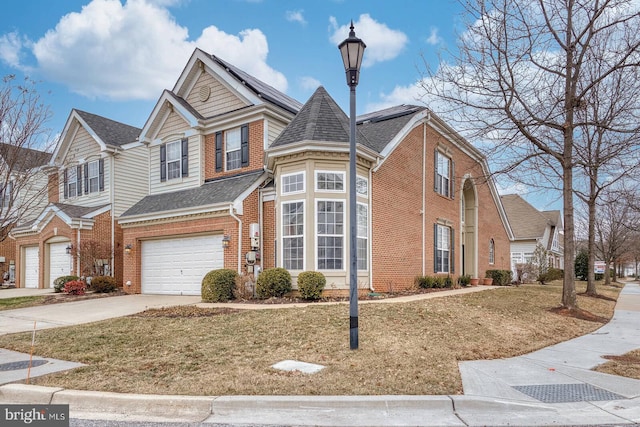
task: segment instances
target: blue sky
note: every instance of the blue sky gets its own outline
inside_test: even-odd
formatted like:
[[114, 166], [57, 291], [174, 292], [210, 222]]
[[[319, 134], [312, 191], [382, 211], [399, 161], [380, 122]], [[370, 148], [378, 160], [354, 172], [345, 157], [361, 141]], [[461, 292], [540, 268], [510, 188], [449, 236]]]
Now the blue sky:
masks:
[[[349, 22], [353, 19], [356, 33], [367, 45], [357, 93], [357, 110], [359, 114], [398, 104], [420, 104], [418, 83], [425, 60], [436, 68], [438, 50], [444, 48], [455, 49], [455, 33], [460, 31], [460, 6], [453, 0], [320, 0], [308, 1], [268, 0], [66, 0], [3, 0], [0, 24], [0, 76], [15, 74], [20, 77], [27, 75], [36, 80], [44, 102], [51, 106], [53, 118], [49, 124], [54, 134], [61, 132], [73, 107], [142, 128], [163, 90], [172, 88], [193, 50], [197, 47], [224, 59], [304, 103], [319, 85], [323, 86], [347, 113], [349, 93], [337, 45], [348, 36]], [[530, 200], [538, 209], [551, 209], [543, 202]]]

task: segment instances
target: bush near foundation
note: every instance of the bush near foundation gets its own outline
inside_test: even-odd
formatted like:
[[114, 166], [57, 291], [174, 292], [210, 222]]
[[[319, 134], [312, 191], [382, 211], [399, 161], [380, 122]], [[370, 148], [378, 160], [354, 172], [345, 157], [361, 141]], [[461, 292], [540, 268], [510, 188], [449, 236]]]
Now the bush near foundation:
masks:
[[290, 273], [286, 269], [278, 267], [279, 268], [273, 268], [262, 271], [258, 277], [256, 287], [256, 293], [258, 298], [265, 299], [273, 297], [282, 297], [287, 293], [292, 291], [292, 282]]
[[510, 285], [513, 280], [513, 274], [511, 270], [503, 270], [493, 269], [488, 271], [487, 269], [485, 277], [494, 279], [492, 285], [497, 286], [506, 286]]
[[299, 274], [297, 280], [298, 291], [299, 291], [303, 299], [310, 300], [316, 300], [320, 299], [323, 290], [326, 285], [326, 278], [322, 273], [313, 271], [307, 271]]
[[81, 280], [74, 280], [67, 282], [64, 286], [64, 293], [71, 295], [84, 295], [86, 291], [86, 283]]
[[236, 281], [239, 275], [235, 270], [229, 269], [219, 269], [211, 271], [204, 276], [201, 287], [201, 294], [203, 302], [225, 302], [235, 298], [233, 292], [236, 285]]
[[78, 280], [79, 280], [79, 277], [74, 275], [70, 275], [66, 276], [62, 276], [55, 279], [53, 283], [54, 285], [54, 291], [55, 293], [59, 293], [63, 292], [64, 287], [66, 283], [71, 281]]
[[108, 293], [113, 292], [118, 288], [115, 278], [108, 276], [96, 276], [91, 279], [89, 289], [97, 293]]

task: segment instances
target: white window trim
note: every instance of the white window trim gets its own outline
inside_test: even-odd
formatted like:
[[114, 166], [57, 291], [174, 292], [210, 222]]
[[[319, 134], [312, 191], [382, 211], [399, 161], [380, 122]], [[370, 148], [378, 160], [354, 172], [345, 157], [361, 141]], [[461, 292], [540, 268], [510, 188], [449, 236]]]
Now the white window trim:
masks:
[[281, 238], [281, 242], [279, 251], [281, 256], [279, 258], [281, 267], [285, 268], [284, 267], [285, 263], [284, 254], [284, 242], [285, 238], [284, 229], [285, 226], [283, 221], [282, 216], [284, 212], [283, 205], [288, 204], [298, 203], [302, 203], [303, 211], [303, 231], [302, 235], [303, 247], [303, 268], [300, 270], [290, 270], [293, 271], [305, 271], [307, 263], [307, 257], [305, 256], [307, 247], [306, 244], [307, 241], [306, 236], [306, 224], [307, 214], [306, 201], [303, 199], [298, 199], [296, 200], [292, 200], [282, 201], [280, 204], [280, 211], [279, 215]]
[[[67, 182], [65, 185], [68, 187], [66, 192], [69, 199], [79, 197], [78, 187], [77, 182], [78, 182], [77, 173], [77, 166], [72, 166], [67, 169]], [[74, 187], [74, 195], [71, 194], [71, 185], [75, 186]], [[73, 172], [73, 180], [71, 176]]]
[[493, 238], [492, 237], [489, 241], [489, 263], [490, 265], [494, 265], [495, 263], [495, 242]]
[[[346, 263], [347, 249], [347, 232], [346, 215], [347, 201], [344, 199], [319, 198], [314, 200], [314, 218], [313, 222], [315, 239], [314, 247], [315, 269], [316, 271], [329, 272], [346, 272], [347, 267]], [[318, 206], [318, 202], [341, 202], [343, 205], [343, 235], [342, 269], [320, 269], [319, 266], [318, 244], [320, 236], [317, 231], [318, 219], [318, 215], [319, 211]], [[328, 236], [334, 236], [333, 234]]]
[[[357, 205], [363, 206], [366, 208], [367, 216], [366, 226], [367, 228], [367, 234], [364, 238], [358, 234], [358, 227], [356, 223], [356, 242], [360, 239], [366, 239], [366, 246], [367, 252], [365, 260], [367, 267], [366, 269], [358, 269], [358, 271], [365, 272], [369, 271], [370, 267], [370, 231], [369, 233], [370, 227], [370, 212], [369, 205], [366, 203], [357, 202]], [[358, 221], [356, 212], [356, 222]], [[356, 249], [357, 251], [357, 246]]]
[[[437, 194], [441, 195], [445, 197], [451, 197], [451, 176], [452, 160], [450, 157], [439, 151], [437, 151], [436, 168], [437, 168], [436, 173], [439, 181], [437, 187], [438, 189]], [[439, 173], [439, 167], [440, 163], [438, 160], [441, 158], [446, 159], [448, 165], [447, 169], [448, 169], [446, 176]], [[443, 178], [447, 179], [446, 191], [444, 186], [442, 185]]]
[[[94, 193], [99, 193], [100, 191], [100, 177], [99, 160], [95, 160], [95, 161], [88, 162], [87, 170], [88, 172], [87, 182], [88, 184], [88, 192], [89, 194]], [[95, 179], [97, 184], [96, 185], [96, 190], [94, 191], [91, 190], [91, 179]], [[96, 174], [97, 175], [93, 176], [90, 174], [91, 170], [91, 165], [95, 163]]]
[[[165, 166], [166, 168], [166, 181], [176, 180], [182, 178], [182, 140], [168, 142], [165, 149], [166, 151], [165, 155], [166, 157], [166, 162]], [[179, 151], [179, 155], [177, 160], [169, 160], [169, 145], [177, 144], [179, 148], [178, 153]], [[170, 177], [170, 171], [169, 167], [170, 163], [174, 163], [177, 162], [179, 167], [178, 170], [178, 177]]]
[[[299, 171], [301, 172], [297, 172], [285, 174], [284, 173], [281, 177], [281, 194], [284, 195], [290, 195], [294, 194], [305, 193], [306, 191], [306, 175], [304, 171]], [[298, 175], [302, 175], [302, 190], [300, 190], [285, 192], [285, 188], [284, 179], [287, 177], [295, 176]]]
[[[344, 171], [324, 170], [316, 170], [314, 176], [314, 187], [316, 192], [329, 193], [346, 193], [347, 184], [346, 179], [346, 174]], [[322, 173], [327, 173], [334, 174], [342, 176], [343, 188], [342, 190], [337, 190], [319, 189], [318, 183], [318, 175]]]
[[[448, 256], [448, 269], [445, 271], [435, 271], [436, 274], [447, 273], [451, 273], [451, 254], [452, 250], [451, 239], [452, 231], [451, 227], [441, 224], [437, 224], [438, 230], [442, 229], [446, 229], [448, 234], [447, 250]], [[438, 245], [439, 239], [435, 238], [437, 242], [434, 249], [435, 253], [435, 257], [437, 257], [439, 248]]]
[[[369, 194], [369, 182], [368, 178], [360, 175], [357, 175], [356, 180], [356, 192], [358, 197], [367, 198], [368, 200]], [[365, 182], [366, 186], [366, 193], [364, 194], [358, 192], [358, 180], [362, 180]]]
[[[225, 171], [229, 171], [238, 170], [242, 168], [241, 150], [242, 150], [242, 127], [237, 127], [226, 130], [224, 133], [224, 154], [223, 152], [224, 157]], [[234, 168], [229, 168], [228, 161], [228, 153], [240, 152], [240, 159], [239, 166]], [[230, 132], [234, 132], [237, 131], [238, 135], [238, 148], [233, 150], [228, 150], [228, 137]]]

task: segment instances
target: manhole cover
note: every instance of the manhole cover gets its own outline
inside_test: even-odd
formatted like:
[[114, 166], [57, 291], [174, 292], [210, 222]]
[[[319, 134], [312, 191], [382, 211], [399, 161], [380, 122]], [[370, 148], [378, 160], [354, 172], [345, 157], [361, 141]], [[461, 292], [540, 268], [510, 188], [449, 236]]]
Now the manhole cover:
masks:
[[514, 389], [531, 397], [545, 403], [560, 403], [590, 401], [601, 401], [626, 399], [625, 397], [597, 387], [588, 384], [580, 383], [578, 384], [559, 384], [539, 385], [513, 386]]
[[[30, 362], [28, 360], [22, 361], [12, 362], [0, 364], [0, 371], [9, 371], [25, 369], [29, 367]], [[49, 362], [42, 359], [39, 359], [31, 361], [31, 367], [35, 367], [43, 365]]]

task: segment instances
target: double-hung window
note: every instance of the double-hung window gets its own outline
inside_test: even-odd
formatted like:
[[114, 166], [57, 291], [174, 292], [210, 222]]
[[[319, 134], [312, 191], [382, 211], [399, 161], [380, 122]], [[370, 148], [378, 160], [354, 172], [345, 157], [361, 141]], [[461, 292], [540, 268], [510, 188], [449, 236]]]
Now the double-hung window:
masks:
[[8, 208], [10, 207], [12, 203], [12, 199], [13, 185], [12, 181], [8, 181], [4, 186], [4, 189], [2, 190], [1, 199], [1, 207], [4, 208]]
[[181, 177], [181, 141], [176, 141], [166, 144], [166, 157], [167, 177], [169, 180], [179, 178]]
[[317, 264], [318, 270], [343, 270], [344, 238], [344, 201], [320, 200], [317, 203], [317, 219], [316, 223], [317, 229]]
[[67, 186], [67, 191], [66, 193], [69, 198], [78, 196], [78, 176], [77, 174], [78, 168], [74, 167], [71, 167], [66, 170], [66, 181], [65, 185]]
[[494, 239], [490, 239], [489, 244], [489, 262], [490, 264], [494, 264], [495, 262], [495, 244]]
[[356, 215], [357, 219], [357, 266], [358, 270], [367, 270], [368, 266], [368, 205], [358, 202]]
[[237, 128], [225, 132], [226, 144], [225, 143], [226, 151], [226, 170], [231, 170], [238, 169], [242, 166], [241, 149], [241, 128]]
[[345, 190], [344, 184], [345, 178], [344, 172], [324, 172], [316, 171], [316, 191], [339, 192], [344, 192]]
[[304, 270], [304, 202], [300, 201], [282, 203], [282, 220], [283, 226], [282, 230], [283, 240], [283, 268], [290, 270]]
[[434, 265], [435, 273], [453, 273], [453, 258], [452, 254], [453, 250], [453, 236], [451, 227], [445, 226], [437, 223], [434, 228], [434, 234], [435, 232], [434, 241], [435, 245], [434, 250], [435, 254], [434, 259]]
[[440, 152], [436, 150], [435, 155], [435, 183], [434, 188], [436, 192], [446, 197], [452, 197], [451, 179], [452, 171], [452, 163], [451, 159], [447, 157]]
[[86, 171], [87, 171], [87, 177], [88, 185], [86, 191], [90, 193], [97, 192], [100, 190], [99, 171], [99, 161], [93, 161], [88, 163]]

